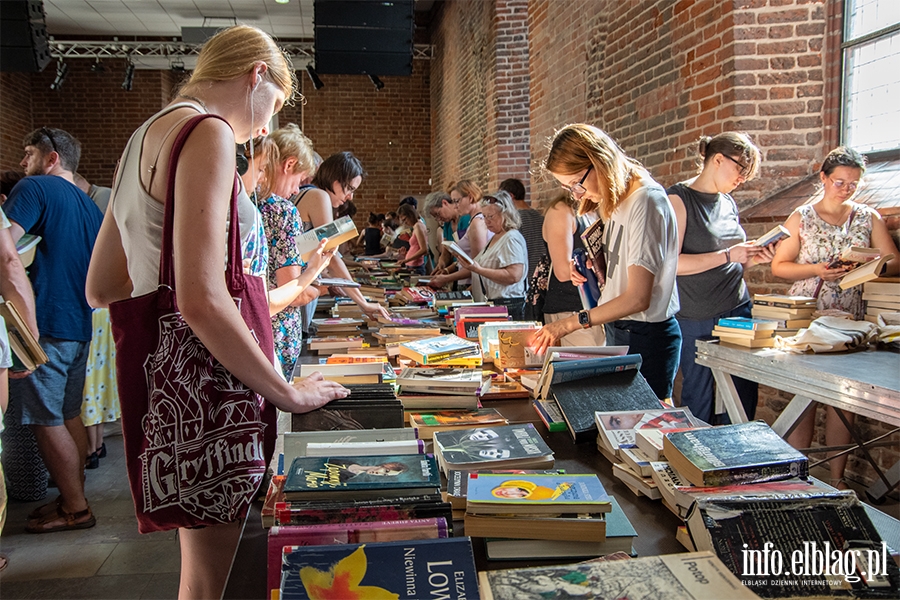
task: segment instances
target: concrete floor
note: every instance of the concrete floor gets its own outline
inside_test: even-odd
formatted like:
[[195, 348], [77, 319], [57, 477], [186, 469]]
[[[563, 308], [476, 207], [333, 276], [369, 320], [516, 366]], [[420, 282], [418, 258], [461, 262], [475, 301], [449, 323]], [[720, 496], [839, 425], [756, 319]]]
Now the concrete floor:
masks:
[[0, 549], [9, 559], [9, 567], [0, 574], [0, 596], [5, 600], [20, 599], [177, 599], [180, 555], [175, 531], [143, 535], [139, 534], [127, 481], [122, 438], [117, 425], [108, 425], [105, 440], [108, 452], [98, 469], [86, 471], [86, 495], [97, 520], [96, 526], [90, 529], [44, 534], [25, 533], [26, 516], [30, 511], [56, 497], [56, 488], [50, 488], [46, 500], [27, 503], [14, 501], [9, 504], [7, 520], [0, 542]]

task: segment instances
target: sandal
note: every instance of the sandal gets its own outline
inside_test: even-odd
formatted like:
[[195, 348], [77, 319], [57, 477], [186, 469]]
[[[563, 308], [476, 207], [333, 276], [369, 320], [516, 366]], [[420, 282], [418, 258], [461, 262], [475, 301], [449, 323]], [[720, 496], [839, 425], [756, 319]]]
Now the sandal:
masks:
[[25, 530], [30, 533], [45, 533], [70, 530], [84, 529], [92, 527], [96, 524], [96, 520], [89, 506], [85, 509], [76, 513], [69, 513], [64, 510], [61, 505], [58, 505], [56, 515], [50, 514], [46, 515], [42, 518], [29, 522]]
[[0, 572], [1, 572], [7, 567], [9, 563], [8, 558], [5, 554], [0, 554]]
[[30, 512], [26, 518], [30, 521], [39, 519], [47, 515], [55, 513], [58, 506], [60, 506], [62, 501], [61, 496], [58, 496], [55, 500], [39, 507]]

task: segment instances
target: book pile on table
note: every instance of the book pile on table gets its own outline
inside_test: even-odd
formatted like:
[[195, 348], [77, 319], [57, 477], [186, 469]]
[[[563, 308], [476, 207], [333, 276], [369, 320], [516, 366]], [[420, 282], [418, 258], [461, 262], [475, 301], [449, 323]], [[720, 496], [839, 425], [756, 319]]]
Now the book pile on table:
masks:
[[360, 336], [324, 336], [320, 337], [313, 337], [308, 340], [308, 348], [320, 355], [326, 355], [336, 353], [345, 353], [350, 349], [356, 349], [363, 348], [364, 344], [364, 339]]
[[470, 472], [468, 476], [464, 519], [466, 535], [485, 538], [488, 559], [565, 558], [596, 556], [618, 551], [633, 552], [632, 543], [637, 534], [614, 499], [607, 495], [595, 474], [525, 473], [500, 473]]
[[811, 297], [773, 294], [755, 294], [751, 313], [753, 318], [759, 319], [776, 320], [780, 329], [796, 329], [808, 327], [816, 310], [816, 299]]
[[[477, 341], [479, 337], [479, 326], [486, 323], [509, 322], [508, 308], [504, 306], [496, 306], [472, 303], [474, 304], [454, 308], [452, 315], [452, 320], [455, 334], [459, 337]], [[448, 312], [448, 320], [450, 315]]]
[[552, 468], [554, 463], [554, 454], [531, 422], [522, 424], [494, 425], [461, 430], [439, 431], [434, 434], [434, 450], [441, 470], [446, 473], [450, 470], [513, 469], [543, 469]]
[[[866, 303], [866, 320], [878, 324], [878, 315], [900, 313], [900, 277], [881, 277], [863, 284], [863, 299]], [[894, 321], [898, 320], [895, 316]]]
[[317, 336], [324, 337], [332, 336], [343, 337], [352, 337], [359, 336], [361, 329], [365, 324], [365, 319], [347, 318], [314, 318], [311, 322], [315, 329]]
[[773, 319], [738, 317], [727, 317], [719, 319], [711, 335], [719, 338], [720, 342], [738, 345], [750, 348], [775, 347], [775, 333], [779, 326], [780, 321]]
[[[403, 405], [397, 398], [392, 384], [383, 383], [371, 384], [342, 384], [352, 392], [347, 397], [336, 399], [321, 407], [305, 413], [296, 413], [291, 415], [291, 431], [349, 430], [356, 429], [385, 428], [404, 427]], [[314, 369], [324, 365], [314, 365]]]

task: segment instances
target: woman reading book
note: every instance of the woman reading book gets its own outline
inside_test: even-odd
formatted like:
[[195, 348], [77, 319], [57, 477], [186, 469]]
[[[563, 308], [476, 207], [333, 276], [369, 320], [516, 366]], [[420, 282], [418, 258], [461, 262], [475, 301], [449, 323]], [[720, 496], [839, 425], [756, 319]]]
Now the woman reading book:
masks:
[[[638, 162], [628, 157], [606, 133], [592, 125], [576, 124], [564, 127], [554, 138], [544, 167], [574, 198], [580, 199], [579, 216], [595, 209], [606, 222], [603, 243], [607, 267], [605, 288], [599, 306], [544, 326], [534, 335], [533, 350], [541, 355], [559, 339], [570, 332], [600, 324], [606, 324], [607, 344], [631, 346], [631, 352], [642, 354], [641, 372], [658, 398], [670, 398], [678, 364], [681, 345], [681, 333], [675, 318], [679, 306], [675, 283], [677, 263], [677, 229], [674, 212], [664, 190]], [[570, 277], [573, 285], [580, 285], [586, 279], [574, 271]]]
[[[455, 218], [444, 222], [444, 240], [455, 241], [468, 256], [474, 257], [484, 249], [493, 234], [486, 226], [481, 209], [482, 189], [472, 180], [461, 180], [453, 186], [450, 192], [451, 203], [456, 209]], [[460, 261], [450, 264], [452, 256], [444, 247], [438, 265], [449, 265], [435, 271], [429, 285], [438, 288], [455, 281], [460, 285], [469, 285], [471, 273]]]
[[[831, 263], [846, 249], [852, 247], [876, 247], [883, 256], [892, 253], [896, 257], [887, 263], [886, 275], [896, 275], [900, 269], [897, 249], [881, 216], [873, 209], [853, 200], [865, 170], [865, 158], [849, 147], [838, 147], [827, 155], [820, 169], [819, 178], [823, 188], [822, 197], [815, 202], [802, 205], [791, 214], [785, 224], [791, 235], [780, 244], [772, 262], [773, 275], [795, 282], [787, 294], [816, 297], [818, 310], [836, 309], [850, 314], [855, 319], [863, 319], [864, 313], [861, 285], [842, 290], [839, 285], [840, 280], [851, 267], [845, 265], [832, 268]], [[831, 407], [826, 407], [826, 446], [849, 444], [851, 435]], [[815, 411], [809, 411], [786, 439], [796, 448], [809, 448], [815, 425]], [[829, 464], [833, 486], [846, 487], [843, 476], [848, 454], [832, 458]], [[845, 411], [844, 415], [852, 424], [853, 414]]]
[[[709, 339], [719, 318], [736, 316], [751, 317], [751, 299], [743, 277], [745, 267], [771, 262], [775, 246], [761, 247], [746, 241], [746, 235], [739, 222], [737, 205], [730, 194], [739, 185], [754, 178], [759, 168], [760, 152], [745, 133], [725, 132], [714, 137], [702, 136], [699, 143], [699, 154], [702, 160], [702, 169], [696, 177], [674, 185], [667, 190], [678, 222], [679, 253], [677, 279], [680, 307], [677, 317], [683, 337], [680, 364], [683, 380], [680, 405], [690, 408], [693, 414], [705, 422], [711, 422], [714, 408], [714, 391], [712, 370], [695, 362], [697, 339]], [[754, 418], [758, 397], [758, 383], [735, 377], [735, 386], [748, 418]]]
[[[285, 56], [266, 33], [250, 26], [236, 26], [217, 33], [204, 45], [190, 80], [180, 89], [176, 99], [137, 130], [123, 154], [112, 199], [94, 248], [86, 286], [88, 300], [95, 308], [117, 302], [120, 307], [159, 292], [164, 205], [169, 191], [173, 190], [172, 265], [180, 317], [192, 332], [191, 349], [201, 346], [205, 355], [212, 355], [227, 375], [288, 413], [310, 411], [348, 393], [341, 385], [324, 381], [319, 373], [291, 386], [272, 366], [273, 347], [261, 348], [230, 292], [223, 269], [231, 250], [226, 242], [236, 176], [235, 144], [263, 134], [270, 119], [296, 92], [296, 78]], [[231, 508], [238, 517], [202, 527], [179, 526], [181, 552], [180, 598], [213, 598], [222, 594], [249, 502], [241, 501], [232, 494], [199, 477], [196, 483], [217, 492], [208, 500]], [[241, 240], [238, 259], [262, 264], [254, 207], [240, 185], [235, 215]], [[145, 438], [140, 421], [126, 420], [123, 395], [123, 429], [127, 440]], [[222, 477], [239, 484], [255, 480], [255, 472], [222, 472]], [[253, 284], [245, 299], [258, 306], [263, 287]], [[184, 144], [176, 164], [168, 160], [177, 138]], [[163, 355], [160, 376], [167, 365], [175, 370], [178, 356]], [[151, 510], [139, 498], [135, 505], [142, 518], [152, 518]], [[170, 379], [166, 383], [180, 390], [191, 390], [184, 382]], [[234, 413], [236, 429], [250, 424], [242, 420], [243, 413]], [[178, 135], [188, 122], [195, 127], [186, 138]], [[179, 495], [173, 502], [173, 510], [181, 506], [185, 515], [191, 507], [182, 505]], [[233, 397], [248, 397], [245, 390], [233, 390]], [[128, 323], [117, 323], [114, 315], [113, 328], [127, 329]], [[117, 354], [117, 363], [135, 359]]]

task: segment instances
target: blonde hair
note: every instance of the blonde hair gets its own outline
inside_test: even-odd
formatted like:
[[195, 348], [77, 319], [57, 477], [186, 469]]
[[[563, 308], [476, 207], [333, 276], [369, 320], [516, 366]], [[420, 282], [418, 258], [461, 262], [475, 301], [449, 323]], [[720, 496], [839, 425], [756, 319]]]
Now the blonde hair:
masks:
[[473, 181], [465, 179], [457, 182], [453, 185], [450, 191], [456, 191], [463, 195], [471, 198], [473, 203], [476, 203], [480, 201], [483, 195], [482, 189]]
[[592, 165], [600, 183], [601, 197], [599, 203], [594, 203], [585, 195], [577, 211], [579, 216], [597, 208], [603, 220], [608, 220], [622, 200], [635, 173], [640, 166], [638, 162], [627, 156], [611, 137], [599, 128], [586, 124], [571, 124], [562, 128], [551, 142], [551, 148], [543, 166], [546, 171], [563, 175], [572, 175], [583, 171]]
[[277, 145], [267, 136], [260, 136], [245, 145], [244, 155], [249, 160], [251, 157], [251, 144], [252, 146], [252, 158], [255, 160], [264, 160], [263, 169], [263, 175], [261, 181], [257, 182], [258, 189], [257, 193], [259, 199], [265, 199], [270, 196], [273, 186], [273, 173], [270, 164], [279, 162], [279, 151]]
[[275, 150], [268, 153], [265, 171], [266, 181], [261, 189], [264, 193], [261, 197], [266, 198], [270, 196], [279, 170], [283, 162], [292, 157], [298, 159], [293, 169], [294, 174], [302, 172], [311, 173], [315, 168], [315, 161], [311, 140], [303, 134], [298, 126], [292, 122], [283, 127], [278, 129], [267, 136]]
[[198, 57], [196, 66], [190, 78], [181, 89], [185, 92], [201, 83], [230, 80], [250, 72], [255, 62], [262, 61], [268, 66], [267, 75], [285, 94], [285, 103], [292, 101], [297, 94], [297, 80], [289, 58], [275, 43], [269, 35], [258, 28], [246, 25], [238, 25], [219, 31], [205, 43]]

